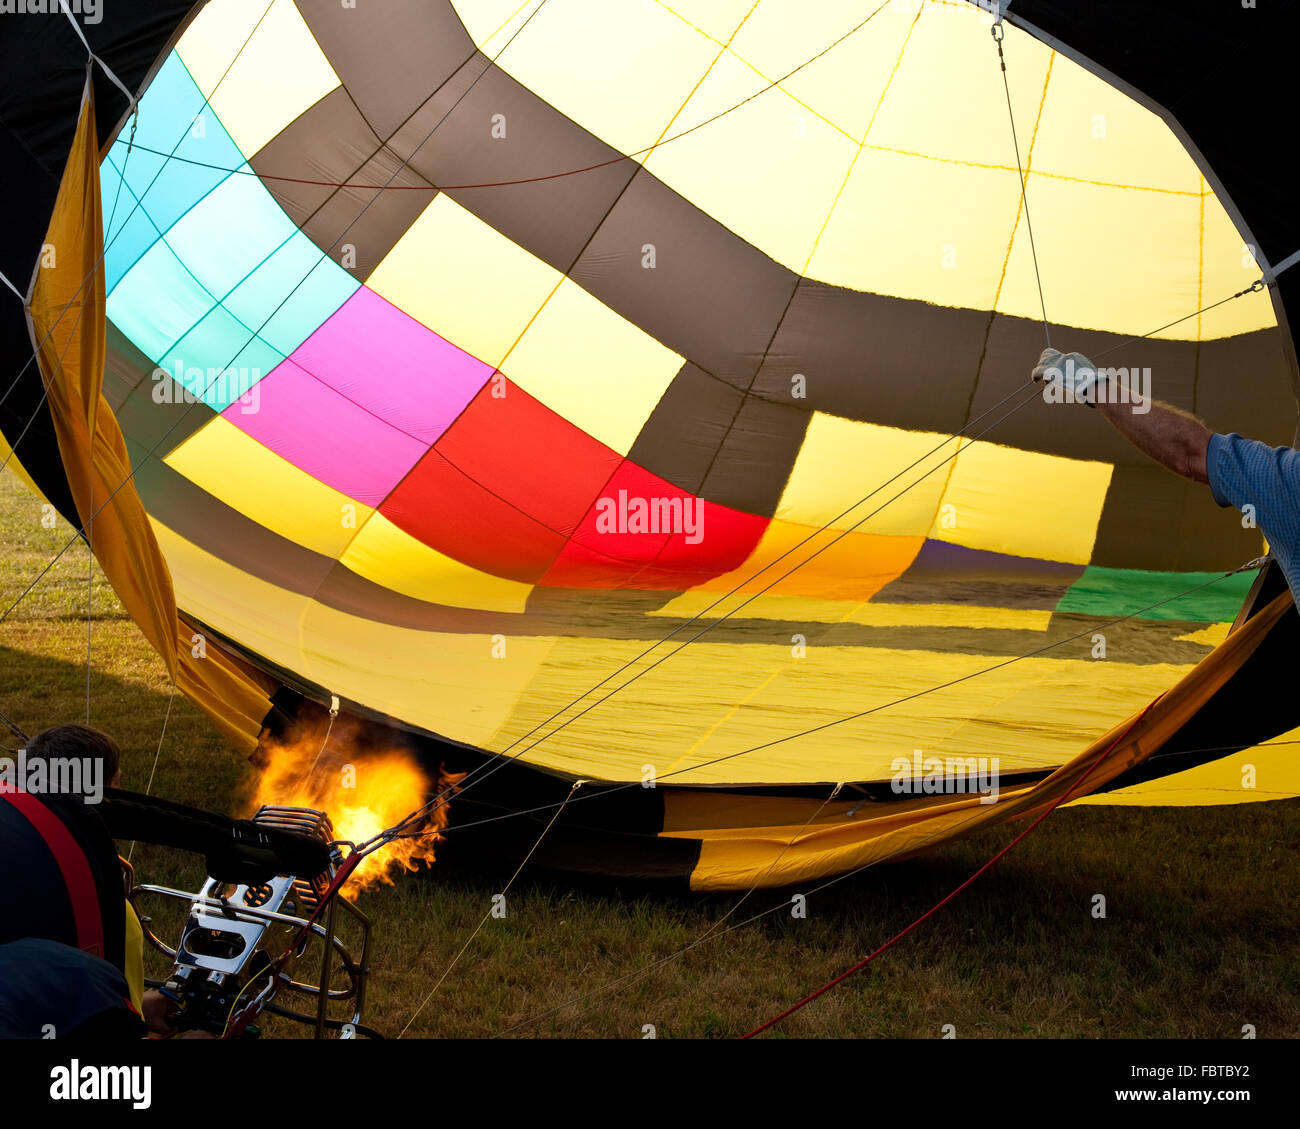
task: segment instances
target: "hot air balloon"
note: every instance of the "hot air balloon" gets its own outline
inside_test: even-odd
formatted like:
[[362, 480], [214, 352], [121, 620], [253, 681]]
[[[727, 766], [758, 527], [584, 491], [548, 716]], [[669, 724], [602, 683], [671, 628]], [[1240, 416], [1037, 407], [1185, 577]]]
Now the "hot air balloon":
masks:
[[[1271, 169], [1266, 91], [1282, 79], [1229, 19], [1213, 37], [1166, 25], [1160, 4], [1019, 3], [717, 3], [261, 0], [162, 0], [90, 21], [57, 14], [8, 19], [0, 129], [13, 238], [5, 246], [4, 354], [12, 375], [0, 419], [15, 464], [79, 530], [178, 685], [239, 746], [252, 749], [278, 701], [406, 732], [457, 754], [468, 776], [452, 817], [543, 824], [573, 796], [537, 857], [559, 868], [666, 878], [700, 889], [750, 888], [836, 875], [1062, 801], [1198, 805], [1296, 796], [1300, 771], [1287, 748], [1251, 748], [1300, 724], [1281, 680], [1297, 617], [1276, 566], [1238, 570], [1265, 551], [1257, 528], [1125, 445], [1095, 414], [1046, 402], [1026, 377], [1046, 338], [1149, 378], [1152, 392], [1226, 430], [1286, 445], [1296, 431], [1296, 360], [1285, 316], [1297, 212]], [[1251, 107], [1225, 121], [1220, 104], [1250, 86]], [[989, 765], [985, 788], [953, 789]]]

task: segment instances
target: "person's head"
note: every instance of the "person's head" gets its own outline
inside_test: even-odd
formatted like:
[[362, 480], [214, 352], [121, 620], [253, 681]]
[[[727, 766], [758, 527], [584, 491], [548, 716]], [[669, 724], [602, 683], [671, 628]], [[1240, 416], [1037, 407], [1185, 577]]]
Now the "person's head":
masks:
[[93, 778], [89, 780], [81, 776], [84, 786], [81, 790], [88, 794], [99, 792], [102, 796], [102, 787], [117, 787], [120, 783], [121, 752], [115, 741], [102, 731], [78, 724], [64, 724], [45, 729], [29, 740], [26, 746], [26, 756], [29, 762], [35, 757], [44, 760], [50, 765], [52, 774], [54, 766], [78, 764], [92, 770]]

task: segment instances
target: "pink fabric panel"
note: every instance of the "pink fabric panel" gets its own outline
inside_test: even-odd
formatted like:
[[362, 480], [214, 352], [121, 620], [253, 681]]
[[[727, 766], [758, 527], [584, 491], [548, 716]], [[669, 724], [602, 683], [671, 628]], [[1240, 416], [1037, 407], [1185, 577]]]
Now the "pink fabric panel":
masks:
[[388, 423], [420, 440], [426, 448], [434, 443], [492, 375], [494, 369], [461, 350], [363, 286], [293, 354], [293, 360], [326, 384]]
[[427, 444], [399, 430], [347, 399], [288, 360], [281, 363], [244, 397], [222, 412], [225, 418], [271, 450], [321, 482], [370, 507], [378, 507], [392, 489], [427, 450]]

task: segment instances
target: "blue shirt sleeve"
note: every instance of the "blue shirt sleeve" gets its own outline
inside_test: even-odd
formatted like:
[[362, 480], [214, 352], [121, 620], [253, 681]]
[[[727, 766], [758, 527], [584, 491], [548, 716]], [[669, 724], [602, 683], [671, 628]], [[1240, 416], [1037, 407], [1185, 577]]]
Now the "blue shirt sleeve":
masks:
[[1237, 433], [1212, 435], [1207, 452], [1207, 476], [1214, 499], [1221, 506], [1232, 506], [1238, 509], [1253, 505], [1256, 524], [1272, 544], [1294, 545], [1300, 537], [1300, 451], [1289, 447], [1271, 447], [1260, 441], [1245, 439]]

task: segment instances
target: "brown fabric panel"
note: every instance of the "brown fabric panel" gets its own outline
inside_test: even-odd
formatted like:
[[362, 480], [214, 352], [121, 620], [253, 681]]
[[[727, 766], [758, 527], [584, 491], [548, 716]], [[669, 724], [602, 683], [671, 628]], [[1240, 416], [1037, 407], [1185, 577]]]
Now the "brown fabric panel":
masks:
[[[108, 321], [104, 392], [127, 442], [133, 467], [160, 460], [200, 429], [217, 414], [204, 402], [187, 402], [183, 397], [183, 388], [170, 379], [159, 382], [152, 378], [157, 366]], [[172, 401], [155, 400], [155, 395], [170, 395]]]
[[[343, 242], [355, 248], [355, 265], [343, 264], [357, 279], [364, 282], [435, 196], [437, 191], [381, 144], [343, 88], [327, 95], [290, 124], [249, 162], [258, 176], [296, 178], [292, 180], [265, 179], [263, 183], [303, 232], [339, 263]], [[390, 188], [331, 188], [328, 184], [386, 185]], [[325, 185], [296, 183], [303, 179], [329, 182]], [[333, 246], [346, 231], [339, 247]]]
[[[951, 433], [965, 425], [967, 404], [979, 370], [979, 360], [989, 315], [980, 311], [962, 310], [847, 290], [803, 279], [753, 387], [755, 392], [778, 403], [791, 403], [844, 417], [904, 428]], [[792, 399], [792, 377], [800, 372], [806, 377], [806, 399]]]
[[[792, 404], [790, 378], [797, 372], [807, 377], [807, 399], [794, 406], [905, 428], [951, 433], [1023, 383], [1045, 340], [1037, 320], [996, 315], [989, 330], [990, 313], [858, 292], [804, 279], [791, 300], [795, 276], [628, 160], [589, 172], [511, 186], [451, 190], [452, 197], [510, 238], [573, 278], [606, 304], [708, 373], [779, 404]], [[438, 127], [410, 162], [431, 183], [456, 184], [518, 180], [573, 170], [616, 158], [617, 153], [524, 88], [477, 53], [450, 5], [434, 2], [416, 9], [391, 0], [359, 20], [331, 0], [300, 0], [300, 8], [349, 91], [381, 136], [420, 106], [392, 144], [404, 156]], [[1213, 342], [1204, 347], [1200, 388], [1225, 393], [1221, 371], [1235, 371], [1239, 359], [1257, 358], [1269, 396], [1237, 400], [1228, 425], [1283, 436], [1279, 412], [1296, 419], [1276, 329], [1250, 354]], [[996, 425], [990, 439], [1035, 451], [1116, 462], [1137, 461], [1125, 441], [1097, 419], [1064, 428], [1041, 402]], [[1190, 408], [1194, 345], [1142, 339], [1107, 355], [1107, 363], [1152, 366], [1158, 396]], [[1125, 339], [1113, 334], [1053, 327], [1054, 344], [1094, 356]], [[506, 116], [507, 138], [492, 139], [489, 123], [496, 112]], [[642, 267], [644, 245], [655, 246], [655, 269]], [[378, 54], [385, 59], [378, 73], [366, 71]], [[468, 90], [445, 122], [437, 123]], [[1286, 393], [1273, 403], [1274, 385]]]
[[[535, 586], [527, 598], [525, 615], [544, 621], [559, 623], [582, 623], [582, 631], [605, 635], [612, 631], [625, 633], [627, 624], [659, 610], [679, 596], [680, 592], [664, 590], [610, 589], [588, 589]], [[666, 635], [673, 625], [673, 621], [655, 620], [656, 624], [669, 623], [662, 631]]]
[[106, 354], [102, 393], [112, 410], [117, 414], [124, 404], [141, 383], [149, 379], [155, 366], [151, 360], [140, 350], [110, 321], [106, 321]]
[[687, 491], [699, 493], [744, 399], [741, 392], [706, 373], [688, 361], [677, 374], [654, 409], [629, 453], [630, 460]]
[[[227, 563], [295, 593], [314, 596], [321, 604], [374, 621], [412, 629], [460, 633], [575, 636], [656, 642], [684, 622], [673, 618], [645, 616], [673, 598], [674, 593], [600, 592], [594, 603], [589, 591], [536, 589], [523, 615], [442, 606], [394, 592], [361, 577], [331, 559], [277, 535], [200, 489], [160, 460], [151, 459], [139, 466], [135, 482], [150, 514], [182, 536], [201, 545]], [[827, 637], [834, 645], [895, 650], [921, 649], [1011, 656], [1041, 646], [1047, 639], [1039, 632], [951, 627], [874, 627], [849, 623], [829, 625], [799, 622], [796, 626], [814, 638]], [[1175, 640], [1192, 628], [1176, 622], [1131, 621], [1106, 629], [1114, 647], [1122, 633], [1134, 633], [1133, 661], [1148, 661], [1140, 656], [1159, 656], [1159, 661], [1194, 662], [1205, 654], [1205, 646]], [[743, 614], [714, 625], [705, 637], [716, 644], [770, 643], [777, 638], [788, 639], [791, 624], [784, 621], [743, 618]], [[1027, 606], [1038, 605], [1025, 586], [1035, 578], [998, 575], [990, 580], [1000, 591], [982, 590], [978, 580], [949, 590], [947, 595], [966, 593], [973, 602], [1010, 602], [1007, 592], [1018, 588]], [[1081, 631], [1089, 616], [1055, 617], [1047, 638], [1058, 638]], [[1066, 567], [1026, 563], [1035, 576]], [[706, 623], [698, 621], [687, 632], [696, 634]]]
[[388, 138], [451, 75], [476, 53], [476, 47], [448, 0], [364, 0], [355, 8], [347, 8], [338, 0], [294, 0], [301, 14], [352, 99], [379, 138]]
[[[993, 425], [986, 438], [996, 443], [1054, 455], [1142, 466], [1148, 461], [1099, 413], [1081, 405], [1048, 403], [1029, 389], [1029, 372], [1045, 345], [1042, 323], [998, 314], [991, 330], [980, 383], [970, 411], [975, 418], [1011, 393], [1013, 397], [976, 427], [980, 430]], [[1191, 408], [1197, 346], [1192, 342], [1143, 339], [1129, 342], [1123, 335], [1055, 326], [1051, 328], [1053, 345], [1063, 351], [1079, 351], [1106, 367], [1150, 367], [1153, 391], [1157, 397], [1182, 408]], [[1021, 402], [1018, 389], [1027, 389], [1028, 402], [1008, 418], [994, 425], [995, 421]]]
[[[1196, 413], [1214, 430], [1235, 430], [1279, 444], [1289, 443], [1294, 432], [1297, 410], [1283, 358], [1281, 332], [1277, 327], [1199, 345], [1195, 342], [1145, 339], [1129, 340], [1121, 335], [1053, 326], [1052, 339], [1057, 349], [1082, 352], [1104, 367], [1150, 368], [1151, 391], [1155, 398]], [[1066, 457], [1107, 461], [1120, 465], [1147, 466], [1150, 462], [1099, 414], [1082, 406], [1047, 404], [1038, 395], [988, 435], [993, 442]], [[1026, 383], [1030, 367], [1044, 346], [1042, 323], [998, 315], [994, 322], [979, 385], [971, 410], [974, 417]], [[1020, 401], [1014, 397], [978, 426], [987, 426]]]
[[[480, 55], [460, 69], [391, 139], [390, 148], [409, 160], [410, 166], [492, 227], [559, 270], [567, 271], [639, 166], [579, 127]], [[592, 171], [545, 180], [530, 179], [601, 164]], [[505, 137], [492, 137], [494, 115], [504, 115]], [[482, 189], [455, 185], [490, 184]]]
[[799, 407], [772, 403], [753, 396], [747, 396], [703, 485], [702, 496], [742, 511], [768, 517], [774, 516], [812, 417]]
[[[150, 516], [227, 564], [291, 592], [309, 593], [334, 564], [333, 560], [282, 537], [244, 515], [202, 489], [157, 457], [137, 465], [134, 482]], [[205, 405], [197, 405], [194, 411], [207, 410]]]
[[927, 539], [913, 562], [904, 573], [884, 587], [873, 599], [873, 603], [938, 603], [1046, 610], [1053, 610], [1065, 593], [1083, 574], [1084, 566], [1013, 556]]
[[746, 512], [773, 517], [801, 445], [811, 416], [800, 408], [776, 404], [743, 394], [688, 362], [677, 374], [644, 427], [629, 455], [632, 461], [680, 487], [714, 502]]
[[1195, 403], [1188, 405], [1214, 430], [1225, 433], [1234, 431], [1276, 446], [1291, 445], [1295, 435], [1297, 407], [1288, 372], [1283, 332], [1278, 326], [1253, 333], [1201, 343], [1199, 351]]
[[[250, 165], [259, 176], [296, 178], [288, 181], [265, 180], [265, 186], [293, 221], [300, 226], [335, 192], [333, 184], [354, 178], [354, 174], [383, 144], [361, 115], [345, 89], [340, 87], [332, 91], [291, 122], [250, 160]], [[298, 178], [328, 182], [321, 184], [297, 183]]]
[[[688, 618], [644, 617], [634, 613], [664, 601], [659, 593], [645, 593], [647, 600], [624, 603], [620, 614], [613, 614], [602, 599], [592, 602], [583, 597], [610, 596], [608, 592], [591, 593], [578, 590], [539, 590], [523, 615], [443, 607], [386, 590], [336, 564], [313, 595], [323, 604], [354, 615], [406, 628], [467, 633], [600, 638], [649, 644], [663, 639]], [[850, 623], [828, 624], [745, 618], [741, 615], [717, 622], [702, 639], [714, 645], [788, 644], [791, 630], [803, 631], [811, 640], [864, 649], [863, 663], [874, 661], [866, 650], [908, 651], [917, 650], [1007, 656], [1023, 654], [1049, 641], [1075, 635], [1090, 623], [1109, 624], [1107, 617], [1055, 616], [1048, 632], [944, 626], [878, 627]], [[1144, 643], [1128, 648], [1134, 662], [1195, 662], [1210, 649], [1205, 645], [1175, 640], [1202, 625], [1167, 621], [1127, 621], [1106, 631], [1113, 646], [1119, 638], [1140, 635]], [[1062, 647], [1059, 652], [1070, 657], [1085, 657], [1092, 642], [1086, 637]], [[693, 637], [710, 622], [700, 619], [674, 637], [678, 641]]]
[[[638, 173], [572, 270], [572, 278], [616, 311], [701, 368], [736, 387], [749, 388], [795, 287], [797, 277], [643, 170]], [[654, 268], [642, 265], [645, 245], [654, 245]], [[788, 384], [781, 395], [789, 402]]]
[[1098, 566], [1166, 571], [1212, 571], [1236, 567], [1260, 553], [1260, 531], [1244, 529], [1236, 511], [1222, 509], [1215, 503], [1207, 487], [1183, 479], [1149, 460], [1145, 465], [1120, 464], [1115, 468], [1099, 525], [1091, 562]]

